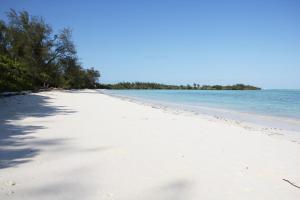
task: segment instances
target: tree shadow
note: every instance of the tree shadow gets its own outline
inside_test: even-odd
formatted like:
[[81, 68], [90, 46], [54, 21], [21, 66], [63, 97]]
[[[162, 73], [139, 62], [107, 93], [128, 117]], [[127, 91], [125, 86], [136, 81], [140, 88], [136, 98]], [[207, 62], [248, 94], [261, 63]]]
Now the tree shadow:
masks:
[[78, 93], [85, 94], [105, 94], [102, 89], [71, 89], [69, 90], [64, 90], [65, 93], [73, 93], [80, 94]]
[[161, 187], [159, 191], [160, 194], [163, 199], [182, 200], [186, 200], [188, 195], [190, 192], [192, 184], [191, 182], [186, 180], [181, 179], [172, 182]]
[[74, 112], [63, 107], [50, 105], [50, 102], [53, 98], [36, 94], [31, 94], [27, 95], [23, 95], [0, 98], [0, 169], [19, 166], [18, 165], [29, 162], [34, 157], [41, 151], [41, 147], [49, 145], [56, 145], [65, 141], [62, 139], [35, 140], [36, 138], [30, 135], [38, 130], [47, 128], [45, 126], [25, 124], [20, 122], [20, 120], [30, 117], [45, 118], [43, 117], [65, 114], [69, 114]]
[[145, 193], [140, 194], [137, 198], [133, 198], [136, 199], [155, 200], [185, 200], [189, 199], [193, 188], [193, 182], [190, 181], [185, 179], [177, 179], [165, 184], [163, 184], [150, 190]]

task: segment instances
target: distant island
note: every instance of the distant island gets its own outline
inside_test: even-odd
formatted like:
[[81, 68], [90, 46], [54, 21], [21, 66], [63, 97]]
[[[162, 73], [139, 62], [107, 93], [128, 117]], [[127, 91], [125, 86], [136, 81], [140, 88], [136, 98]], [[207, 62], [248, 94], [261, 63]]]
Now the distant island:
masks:
[[98, 84], [98, 88], [103, 89], [154, 89], [158, 89], [179, 90], [261, 90], [261, 88], [249, 85], [242, 84], [228, 85], [224, 86], [220, 85], [202, 85], [194, 83], [193, 85], [171, 85], [163, 84], [148, 82], [119, 82], [121, 83], [111, 84]]

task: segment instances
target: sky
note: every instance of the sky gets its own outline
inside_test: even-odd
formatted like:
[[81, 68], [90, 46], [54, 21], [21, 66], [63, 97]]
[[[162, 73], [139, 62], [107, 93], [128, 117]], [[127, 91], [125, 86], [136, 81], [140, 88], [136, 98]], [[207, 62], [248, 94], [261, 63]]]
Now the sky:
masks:
[[278, 88], [300, 89], [300, 0], [177, 0], [72, 0], [50, 0], [0, 0], [0, 19], [6, 19], [6, 12], [11, 8], [19, 11], [26, 10], [32, 15], [43, 16], [47, 23], [51, 25], [56, 32], [65, 27], [73, 29], [73, 40], [76, 45], [81, 63], [86, 67], [94, 67], [101, 72], [100, 83], [113, 83], [121, 81], [145, 81], [172, 84], [228, 84], [243, 83], [258, 86], [267, 89]]

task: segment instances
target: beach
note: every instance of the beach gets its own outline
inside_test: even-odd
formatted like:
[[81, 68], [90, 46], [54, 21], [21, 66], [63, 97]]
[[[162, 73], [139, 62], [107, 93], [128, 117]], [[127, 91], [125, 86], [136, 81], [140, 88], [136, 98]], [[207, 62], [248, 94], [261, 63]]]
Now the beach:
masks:
[[283, 130], [261, 129], [249, 126], [244, 126], [229, 120], [223, 120], [190, 113], [164, 109], [110, 96], [94, 90], [73, 90], [69, 91], [54, 91], [0, 98], [0, 199], [62, 199], [142, 200], [178, 200], [223, 199], [264, 200], [283, 199], [296, 200], [300, 199], [300, 141], [286, 137]]

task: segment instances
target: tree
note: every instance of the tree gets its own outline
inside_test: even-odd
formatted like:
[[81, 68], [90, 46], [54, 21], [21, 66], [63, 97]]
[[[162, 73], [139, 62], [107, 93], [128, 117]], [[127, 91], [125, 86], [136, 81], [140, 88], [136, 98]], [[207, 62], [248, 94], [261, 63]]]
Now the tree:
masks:
[[25, 66], [18, 62], [8, 58], [8, 57], [1, 55], [0, 56], [0, 92], [11, 91], [16, 91], [27, 90], [32, 88], [32, 86], [29, 80], [31, 78]]
[[85, 84], [87, 88], [96, 88], [97, 86], [98, 80], [99, 82], [100, 75], [99, 71], [98, 71], [93, 68], [89, 68], [91, 69], [86, 69], [85, 74], [86, 72], [85, 78], [85, 82], [86, 80]]
[[[2, 57], [1, 69], [3, 73], [1, 77], [2, 91], [16, 91], [24, 88], [24, 84], [28, 89], [36, 89], [52, 87], [75, 88], [95, 88], [100, 76], [99, 72], [93, 68], [85, 70], [78, 61], [77, 55], [74, 43], [72, 40], [72, 33], [70, 29], [66, 28], [62, 29], [58, 34], [54, 34], [51, 26], [46, 23], [42, 17], [30, 16], [27, 11], [17, 12], [14, 10], [10, 10], [7, 15], [8, 21], [7, 23], [0, 19], [0, 54]], [[21, 81], [27, 81], [25, 84]]]

